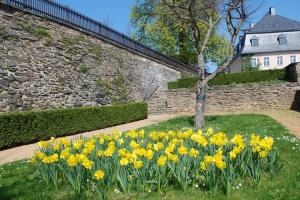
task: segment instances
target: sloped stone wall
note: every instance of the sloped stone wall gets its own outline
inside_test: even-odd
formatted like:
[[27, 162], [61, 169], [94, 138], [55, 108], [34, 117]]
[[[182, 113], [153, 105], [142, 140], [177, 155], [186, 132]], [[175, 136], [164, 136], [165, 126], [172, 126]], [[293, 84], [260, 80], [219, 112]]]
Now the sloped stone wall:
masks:
[[[296, 94], [297, 83], [284, 82], [275, 84], [271, 83], [259, 84], [247, 84], [223, 86], [217, 86], [209, 88], [207, 95], [206, 108], [207, 113], [227, 112], [246, 111], [273, 110], [276, 109], [289, 109], [300, 106], [299, 92]], [[171, 90], [158, 92], [149, 102], [149, 110], [150, 114], [161, 114], [166, 113], [170, 114], [181, 113], [189, 113], [193, 114], [195, 110], [195, 91], [188, 89], [180, 89], [178, 90]]]
[[23, 110], [99, 105], [104, 105], [129, 101], [138, 101], [148, 97], [155, 89], [162, 90], [167, 89], [167, 82], [177, 80], [180, 76], [180, 72], [160, 62], [142, 56], [77, 30], [34, 15], [6, 7], [0, 4], [0, 112]]

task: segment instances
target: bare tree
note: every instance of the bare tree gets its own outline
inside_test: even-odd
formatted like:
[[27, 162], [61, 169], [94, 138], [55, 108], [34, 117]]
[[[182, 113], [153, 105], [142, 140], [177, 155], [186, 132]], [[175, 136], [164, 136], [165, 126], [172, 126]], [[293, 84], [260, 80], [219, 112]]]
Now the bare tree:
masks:
[[[234, 48], [239, 34], [247, 18], [257, 10], [250, 6], [250, 3], [255, 3], [250, 0], [161, 0], [162, 5], [169, 9], [169, 13], [177, 17], [177, 19], [187, 24], [192, 28], [193, 32], [194, 44], [197, 50], [198, 73], [199, 79], [197, 83], [196, 96], [195, 126], [195, 129], [200, 129], [204, 127], [205, 101], [208, 84], [209, 81], [215, 77], [218, 73], [222, 72], [229, 67], [234, 55]], [[221, 20], [225, 21], [227, 29], [230, 35], [230, 42], [228, 50], [228, 57], [225, 59], [217, 70], [209, 76], [205, 76], [204, 51], [214, 28], [218, 25]]]

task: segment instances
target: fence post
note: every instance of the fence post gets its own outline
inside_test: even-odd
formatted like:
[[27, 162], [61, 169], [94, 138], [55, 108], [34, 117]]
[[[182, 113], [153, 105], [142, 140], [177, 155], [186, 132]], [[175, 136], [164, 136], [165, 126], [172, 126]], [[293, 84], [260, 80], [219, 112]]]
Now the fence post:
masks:
[[70, 13], [69, 8], [67, 6], [66, 8], [66, 13], [67, 19], [66, 19], [69, 23]]

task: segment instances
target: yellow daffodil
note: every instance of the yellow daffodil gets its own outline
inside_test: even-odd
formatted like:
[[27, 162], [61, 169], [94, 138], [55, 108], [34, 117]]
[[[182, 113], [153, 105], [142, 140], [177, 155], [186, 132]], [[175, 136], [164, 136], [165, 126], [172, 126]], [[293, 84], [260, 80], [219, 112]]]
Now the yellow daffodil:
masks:
[[54, 144], [52, 147], [54, 151], [56, 151], [60, 149], [60, 145], [58, 144]]
[[78, 162], [78, 160], [75, 155], [70, 155], [67, 160], [67, 162], [68, 166], [73, 167], [77, 166]]
[[261, 158], [265, 158], [268, 154], [268, 152], [266, 151], [261, 151], [260, 150], [259, 155]]
[[101, 170], [97, 170], [94, 174], [94, 176], [96, 180], [100, 180], [104, 178], [105, 173]]
[[136, 169], [140, 169], [143, 165], [143, 161], [135, 161], [134, 163], [133, 161], [134, 166]]
[[50, 146], [50, 143], [47, 141], [42, 141], [38, 142], [38, 144], [39, 148], [44, 149], [42, 148], [46, 148]]
[[206, 163], [205, 162], [201, 162], [200, 165], [200, 169], [203, 171], [207, 170], [206, 169]]
[[71, 149], [67, 148], [63, 150], [62, 151], [60, 154], [60, 158], [65, 159], [67, 159], [70, 155], [70, 150]]
[[123, 158], [120, 160], [120, 164], [123, 166], [125, 166], [129, 164], [129, 160], [127, 158]]
[[191, 148], [189, 152], [189, 154], [190, 156], [195, 158], [199, 155], [199, 151], [193, 148]]
[[91, 169], [94, 164], [94, 162], [89, 160], [90, 159], [84, 159], [82, 162], [82, 166], [83, 164], [84, 168], [89, 169]]
[[148, 160], [152, 160], [152, 159], [154, 155], [154, 154], [153, 150], [149, 149], [149, 151], [148, 149], [145, 156]]
[[181, 145], [178, 149], [178, 153], [181, 155], [183, 155], [188, 154], [188, 150], [185, 146]]
[[165, 165], [167, 160], [167, 156], [160, 156], [157, 161], [157, 165], [160, 166], [164, 166]]
[[175, 154], [169, 154], [168, 157], [168, 159], [176, 163], [179, 162], [178, 156]]

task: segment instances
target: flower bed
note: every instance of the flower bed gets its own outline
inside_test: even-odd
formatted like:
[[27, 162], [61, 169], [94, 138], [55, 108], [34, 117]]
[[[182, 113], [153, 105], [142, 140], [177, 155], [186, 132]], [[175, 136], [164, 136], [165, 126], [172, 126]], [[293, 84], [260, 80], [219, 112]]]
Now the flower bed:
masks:
[[214, 133], [210, 127], [206, 132], [189, 130], [185, 131], [151, 132], [147, 134], [142, 130], [121, 133], [116, 130], [110, 135], [105, 133], [94, 137], [69, 141], [65, 139], [57, 140], [53, 138], [49, 141], [43, 141], [39, 143], [40, 148], [30, 162], [37, 164], [40, 175], [47, 184], [53, 183], [57, 188], [60, 179], [64, 179], [69, 183], [76, 193], [80, 193], [84, 190], [91, 188], [96, 191], [101, 199], [105, 198], [106, 191], [112, 187], [120, 187], [124, 193], [135, 192], [139, 193], [151, 190], [161, 191], [167, 185], [177, 187], [184, 191], [194, 183], [206, 186], [201, 189], [212, 191], [212, 193], [222, 190], [229, 196], [234, 179], [250, 177], [254, 183], [258, 186], [263, 171], [269, 172], [270, 176], [274, 177], [282, 167], [278, 162], [279, 156], [278, 150], [273, 147], [273, 140], [270, 136], [262, 138], [254, 134], [249, 138], [244, 138], [238, 133], [230, 140], [224, 132]]

